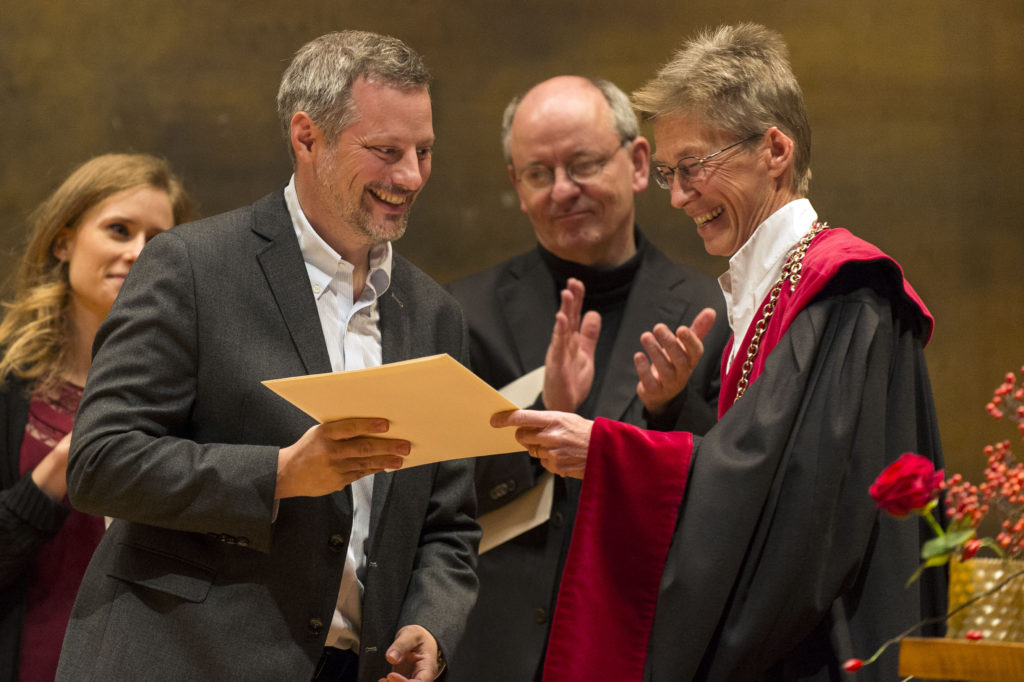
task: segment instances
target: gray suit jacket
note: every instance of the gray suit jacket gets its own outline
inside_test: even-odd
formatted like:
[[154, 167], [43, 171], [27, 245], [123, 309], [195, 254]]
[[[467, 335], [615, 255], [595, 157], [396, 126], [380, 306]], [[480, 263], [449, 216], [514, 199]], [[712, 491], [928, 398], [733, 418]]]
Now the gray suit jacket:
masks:
[[[643, 258], [635, 275], [593, 414], [639, 425], [704, 432], [716, 422], [720, 355], [729, 333], [722, 294], [714, 279], [674, 263], [641, 236], [639, 244]], [[549, 522], [479, 557], [480, 598], [471, 615], [461, 653], [452, 660], [451, 675], [453, 682], [477, 680], [532, 680], [542, 660], [562, 566], [574, 522], [578, 481], [555, 479], [558, 485]], [[447, 285], [464, 308], [470, 331], [472, 369], [492, 386], [500, 387], [543, 364], [558, 303], [556, 283], [536, 249], [504, 262], [488, 270]], [[641, 349], [639, 335], [661, 321], [672, 327], [688, 323], [705, 306], [715, 307], [719, 317], [705, 341], [705, 354], [667, 424], [649, 424], [635, 389], [637, 381], [632, 355]], [[477, 458], [475, 477], [481, 514], [504, 505], [536, 485], [542, 470], [525, 452]]]
[[[342, 574], [352, 517], [350, 490], [315, 498], [293, 498], [274, 503], [278, 449], [296, 441], [314, 422], [260, 384], [261, 380], [332, 370], [316, 307], [282, 193], [278, 191], [248, 207], [168, 231], [148, 244], [97, 336], [94, 362], [75, 427], [68, 472], [70, 498], [79, 509], [116, 518], [93, 558], [71, 617], [58, 676], [63, 679], [310, 679], [328, 633]], [[476, 594], [474, 547], [479, 534], [468, 462], [423, 466], [375, 477], [367, 553], [359, 680], [377, 680], [389, 667], [383, 657], [398, 628], [414, 622], [429, 629], [448, 656], [453, 654]], [[427, 276], [396, 255], [390, 288], [379, 301], [384, 363], [444, 352], [465, 361], [468, 337], [459, 307]]]

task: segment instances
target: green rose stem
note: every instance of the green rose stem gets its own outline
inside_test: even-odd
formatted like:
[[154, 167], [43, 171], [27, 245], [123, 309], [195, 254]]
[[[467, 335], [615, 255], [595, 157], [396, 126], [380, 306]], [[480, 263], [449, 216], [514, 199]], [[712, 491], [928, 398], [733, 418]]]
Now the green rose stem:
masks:
[[892, 644], [897, 643], [920, 628], [932, 624], [944, 622], [963, 609], [997, 592], [1014, 579], [1024, 574], [1024, 569], [1020, 569], [1007, 577], [989, 590], [973, 597], [951, 611], [942, 616], [933, 617], [923, 620], [896, 636], [883, 643], [874, 653], [871, 657], [863, 661], [863, 665], [868, 665], [872, 663]]
[[[939, 566], [947, 563], [956, 552], [963, 553], [965, 545], [975, 537], [976, 533], [973, 528], [965, 528], [951, 527], [948, 531], [944, 530], [935, 518], [932, 512], [937, 504], [937, 500], [933, 499], [925, 507], [914, 510], [919, 516], [923, 517], [931, 529], [935, 537], [923, 544], [921, 554], [923, 561], [907, 581], [906, 586], [909, 586], [920, 577], [924, 569], [934, 566]], [[988, 547], [1001, 557], [1003, 553], [996, 543], [987, 538], [978, 541], [978, 547], [984, 546]], [[971, 554], [977, 551], [976, 547]]]
[[936, 505], [934, 501], [924, 508], [916, 510], [915, 511], [925, 519], [937, 538], [945, 536], [945, 531], [934, 517], [932, 511]]

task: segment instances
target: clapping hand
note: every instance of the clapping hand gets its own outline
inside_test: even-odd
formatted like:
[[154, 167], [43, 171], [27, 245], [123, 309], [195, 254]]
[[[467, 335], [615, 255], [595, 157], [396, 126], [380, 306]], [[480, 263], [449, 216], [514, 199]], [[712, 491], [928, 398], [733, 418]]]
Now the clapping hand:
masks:
[[710, 330], [716, 318], [716, 311], [711, 308], [704, 308], [696, 317], [690, 326], [680, 326], [674, 334], [665, 324], [657, 324], [652, 331], [644, 332], [640, 340], [645, 352], [637, 352], [634, 356], [634, 362], [639, 379], [636, 390], [638, 395], [650, 413], [656, 414], [684, 389], [704, 351], [702, 340]]
[[556, 317], [551, 339], [545, 360], [545, 377], [542, 398], [546, 409], [573, 412], [584, 400], [590, 391], [594, 377], [594, 355], [601, 327], [601, 317], [596, 311], [590, 311], [581, 317], [584, 294], [584, 284], [580, 281], [571, 277], [561, 295], [561, 305]]

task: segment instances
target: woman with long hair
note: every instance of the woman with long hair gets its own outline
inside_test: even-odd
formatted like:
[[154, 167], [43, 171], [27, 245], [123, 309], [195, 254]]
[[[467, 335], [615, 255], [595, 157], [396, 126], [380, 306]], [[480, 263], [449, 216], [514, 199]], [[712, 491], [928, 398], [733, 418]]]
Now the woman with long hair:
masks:
[[81, 164], [31, 215], [29, 241], [18, 265], [14, 294], [0, 323], [0, 680], [53, 679], [68, 618], [82, 575], [105, 527], [104, 519], [77, 512], [67, 503], [66, 466], [72, 426], [91, 361], [91, 347], [97, 329], [111, 307], [127, 274], [148, 239], [193, 216], [189, 196], [164, 160], [144, 154], [106, 154]]

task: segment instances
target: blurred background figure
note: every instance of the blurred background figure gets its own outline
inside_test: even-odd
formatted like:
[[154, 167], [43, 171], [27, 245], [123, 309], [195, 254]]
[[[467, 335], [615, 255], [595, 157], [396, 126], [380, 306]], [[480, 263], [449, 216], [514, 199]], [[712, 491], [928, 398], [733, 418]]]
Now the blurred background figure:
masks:
[[79, 167], [33, 212], [27, 246], [18, 265], [13, 301], [7, 303], [0, 329], [0, 536], [0, 680], [52, 680], [73, 601], [86, 566], [104, 530], [104, 519], [74, 511], [66, 500], [66, 466], [72, 425], [90, 366], [92, 342], [98, 326], [109, 311], [129, 270], [148, 239], [193, 216], [191, 203], [182, 185], [164, 160], [144, 154], [107, 154], [90, 159]]

